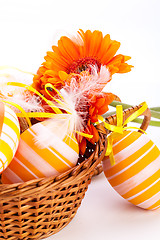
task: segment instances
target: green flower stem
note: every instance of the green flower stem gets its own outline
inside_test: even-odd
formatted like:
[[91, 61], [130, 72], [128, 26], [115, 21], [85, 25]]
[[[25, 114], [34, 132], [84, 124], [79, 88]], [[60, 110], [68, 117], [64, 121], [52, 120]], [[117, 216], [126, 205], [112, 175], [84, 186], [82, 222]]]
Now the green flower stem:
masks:
[[151, 117], [158, 119], [160, 119], [160, 112], [154, 111], [155, 110], [150, 110], [151, 112]]
[[111, 111], [113, 112], [107, 112], [101, 116], [104, 116], [102, 117], [106, 118], [112, 115], [116, 114], [116, 111]]
[[116, 101], [112, 101], [114, 102], [110, 103], [110, 106], [115, 107], [118, 105], [122, 105], [124, 110], [125, 109], [132, 107], [133, 106], [125, 103], [124, 103]]
[[[152, 126], [160, 127], [160, 121], [155, 121], [151, 120], [149, 125]], [[133, 122], [140, 123], [140, 125], [143, 121], [143, 119], [142, 119], [137, 118], [132, 121]]]
[[[157, 108], [150, 108], [151, 113], [151, 117], [158, 119], [160, 119], [160, 107], [155, 107]], [[126, 104], [121, 102], [115, 101], [113, 101], [110, 105], [110, 106], [115, 107], [117, 106], [115, 105], [122, 105], [124, 110], [125, 109], [132, 107], [132, 105]]]
[[[158, 119], [160, 119], [160, 107], [152, 107], [154, 108], [150, 108], [151, 112], [151, 117]], [[123, 109], [127, 109], [133, 106], [131, 105], [116, 101], [113, 101], [110, 105], [110, 106], [115, 107], [118, 105], [122, 105], [123, 107]], [[160, 121], [155, 121], [151, 120], [149, 125], [152, 126], [160, 127]], [[111, 112], [108, 112], [103, 115], [104, 119], [105, 118], [116, 113], [115, 111]], [[139, 118], [135, 118], [137, 119], [133, 120], [133, 122], [140, 123], [140, 125], [143, 121], [143, 120]]]
[[160, 112], [160, 107], [154, 107], [150, 108], [150, 110], [156, 111]]

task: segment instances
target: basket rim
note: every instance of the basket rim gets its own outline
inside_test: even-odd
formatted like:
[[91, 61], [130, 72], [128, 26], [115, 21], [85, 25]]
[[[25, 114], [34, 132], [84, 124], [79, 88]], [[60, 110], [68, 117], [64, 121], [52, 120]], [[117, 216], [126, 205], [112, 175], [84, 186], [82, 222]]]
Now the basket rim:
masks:
[[[72, 168], [65, 172], [55, 176], [40, 178], [31, 180], [24, 182], [9, 184], [0, 184], [0, 198], [8, 198], [13, 197], [14, 194], [13, 194], [15, 190], [20, 193], [21, 196], [28, 194], [31, 190], [33, 193], [33, 189], [35, 186], [36, 190], [34, 194], [39, 191], [40, 191], [41, 187], [47, 186], [46, 187], [46, 191], [51, 187], [56, 189], [57, 186], [58, 188], [58, 184], [61, 184], [61, 186], [65, 186], [67, 184], [72, 181], [75, 181], [75, 185], [76, 184], [76, 180], [79, 180], [86, 175], [90, 175], [89, 174], [93, 175], [95, 167], [101, 162], [105, 154], [105, 151], [107, 147], [107, 135], [109, 132], [109, 130], [105, 129], [103, 123], [101, 123], [96, 126], [98, 130], [100, 137], [100, 138], [94, 152], [92, 153], [90, 157], [86, 159], [78, 165]], [[144, 119], [142, 125], [141, 124], [141, 129], [146, 130], [149, 124], [151, 116], [150, 111], [148, 108], [142, 115], [144, 115]], [[142, 106], [140, 105], [133, 107], [127, 109], [123, 111], [123, 116], [124, 120], [134, 112]], [[117, 123], [116, 114], [115, 114], [106, 118], [105, 120], [111, 124], [114, 125]], [[103, 145], [103, 149], [101, 152], [99, 149], [100, 145]]]
[[[30, 191], [33, 195], [33, 188], [35, 189], [34, 194], [34, 195], [39, 193], [41, 189], [41, 188], [47, 192], [50, 188], [58, 188], [59, 184], [61, 184], [61, 188], [62, 187], [66, 185], [69, 185], [69, 183], [73, 184], [75, 181], [75, 185], [78, 180], [79, 181], [87, 175], [91, 174], [92, 175], [94, 174], [94, 170], [97, 165], [101, 162], [105, 154], [105, 152], [107, 145], [106, 133], [102, 134], [101, 132], [100, 134], [100, 138], [95, 150], [91, 155], [91, 156], [79, 164], [65, 172], [55, 176], [40, 178], [31, 180], [24, 182], [8, 184], [0, 184], [0, 199], [5, 198], [11, 198], [14, 196], [16, 197], [21, 196], [21, 197], [29, 194]], [[99, 152], [99, 145], [104, 143], [104, 147], [103, 151]], [[13, 193], [16, 191], [16, 194]]]

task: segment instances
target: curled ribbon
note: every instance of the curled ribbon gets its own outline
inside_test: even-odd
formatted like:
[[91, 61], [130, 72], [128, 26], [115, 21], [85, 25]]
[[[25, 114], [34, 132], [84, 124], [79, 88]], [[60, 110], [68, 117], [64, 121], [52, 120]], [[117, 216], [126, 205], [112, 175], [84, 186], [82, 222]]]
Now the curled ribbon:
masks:
[[[50, 107], [54, 112], [55, 113], [41, 112], [25, 112], [23, 108], [17, 104], [11, 101], [5, 100], [0, 100], [15, 107], [21, 112], [17, 113], [16, 112], [17, 117], [25, 117], [27, 122], [30, 128], [32, 125], [30, 119], [31, 118], [51, 118], [64, 119], [65, 117], [65, 116], [59, 107], [58, 107], [51, 101], [47, 99], [35, 89], [31, 86], [22, 83], [14, 82], [7, 82], [6, 85], [17, 87], [21, 87], [26, 89], [34, 93], [44, 100]], [[48, 83], [45, 86], [45, 90], [48, 95], [56, 102], [60, 105], [59, 106], [63, 108], [65, 105], [65, 107], [67, 114], [71, 114], [71, 112], [67, 106], [67, 104], [64, 99], [62, 95], [60, 93], [52, 84]], [[58, 94], [61, 99], [61, 100], [54, 97], [49, 93], [48, 88], [53, 90]], [[94, 136], [92, 135], [81, 132], [75, 130], [76, 133], [87, 138], [91, 138]]]
[[[5, 65], [7, 66], [0, 66], [0, 70], [2, 70], [11, 69], [16, 70], [22, 73], [29, 74], [34, 76], [34, 74], [32, 72], [24, 71], [18, 68], [11, 66]], [[4, 74], [6, 73], [0, 75], [1, 76], [8, 76], [8, 74]]]
[[115, 161], [114, 157], [112, 143], [113, 145], [113, 140], [117, 138], [119, 135], [123, 134], [124, 130], [130, 129], [134, 129], [139, 130], [145, 133], [146, 132], [141, 129], [136, 127], [125, 127], [127, 124], [142, 114], [148, 107], [146, 102], [142, 102], [144, 103], [141, 103], [142, 107], [140, 108], [125, 120], [123, 124], [123, 110], [122, 105], [117, 105], [116, 107], [117, 125], [117, 126], [112, 125], [105, 122], [105, 119], [101, 116], [98, 117], [98, 120], [102, 121], [104, 124], [105, 128], [111, 131], [110, 135], [108, 135], [107, 139], [108, 143], [106, 152], [105, 156], [109, 156], [112, 167], [115, 163]]

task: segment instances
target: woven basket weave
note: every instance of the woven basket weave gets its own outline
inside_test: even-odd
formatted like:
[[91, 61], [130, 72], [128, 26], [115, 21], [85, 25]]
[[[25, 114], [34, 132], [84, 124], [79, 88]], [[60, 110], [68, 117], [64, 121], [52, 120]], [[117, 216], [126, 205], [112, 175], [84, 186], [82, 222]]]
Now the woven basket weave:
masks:
[[[36, 240], [48, 237], [53, 234], [59, 231], [64, 227], [72, 220], [78, 209], [84, 196], [93, 175], [99, 174], [102, 170], [102, 166], [99, 164], [104, 157], [107, 144], [106, 137], [109, 131], [104, 128], [103, 123], [97, 126], [99, 131], [100, 139], [94, 151], [89, 158], [70, 170], [58, 176], [54, 177], [32, 180], [24, 183], [10, 184], [0, 184], [0, 239], [14, 240], [19, 239], [23, 240], [36, 239]], [[149, 109], [144, 113], [145, 117], [141, 128], [146, 130], [150, 120]], [[138, 106], [124, 111], [124, 120], [141, 106]], [[116, 124], [116, 115], [107, 118], [106, 121], [112, 124]]]

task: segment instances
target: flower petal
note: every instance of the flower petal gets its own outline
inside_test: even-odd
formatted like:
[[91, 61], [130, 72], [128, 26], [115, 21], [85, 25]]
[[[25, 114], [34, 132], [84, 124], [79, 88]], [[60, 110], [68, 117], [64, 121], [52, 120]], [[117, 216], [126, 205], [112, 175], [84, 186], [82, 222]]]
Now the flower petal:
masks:
[[99, 50], [100, 49], [103, 37], [102, 32], [98, 31], [94, 31], [92, 34], [92, 40], [90, 44], [90, 49], [89, 56], [97, 57], [97, 53]]
[[102, 58], [101, 61], [104, 62], [105, 65], [107, 65], [107, 63], [111, 60], [118, 50], [120, 46], [120, 42], [114, 41], [112, 41], [112, 43], [106, 53]]
[[44, 74], [45, 77], [58, 77], [57, 71], [50, 70], [46, 70]]
[[105, 113], [109, 110], [108, 105], [105, 105], [99, 109], [98, 114], [101, 115]]
[[132, 67], [134, 66], [130, 65], [126, 64], [128, 63], [123, 63], [119, 66], [119, 70], [118, 73], [123, 73], [130, 72]]
[[84, 52], [85, 56], [89, 56], [90, 52], [90, 47], [92, 38], [91, 35], [92, 37], [92, 32], [89, 30], [87, 30], [84, 34], [83, 38], [84, 46]]
[[97, 100], [95, 104], [95, 107], [99, 109], [100, 108], [104, 105], [105, 101], [105, 97], [104, 99], [103, 97], [98, 99]]
[[68, 78], [69, 74], [67, 74], [67, 73], [63, 71], [59, 71], [58, 74], [60, 78], [60, 79], [64, 81]]
[[110, 35], [108, 34], [106, 35], [105, 36], [102, 41], [100, 49], [97, 56], [99, 60], [100, 59], [101, 61], [102, 58], [106, 53], [109, 47], [111, 42]]
[[77, 46], [76, 45], [72, 40], [67, 37], [63, 37], [62, 41], [63, 43], [64, 48], [66, 51], [68, 55], [73, 60], [77, 60], [79, 57], [79, 50]]
[[84, 154], [86, 150], [86, 138], [83, 137], [82, 141], [79, 143], [79, 150], [81, 155], [85, 155]]
[[51, 60], [49, 61], [51, 61], [56, 64], [57, 64], [61, 67], [66, 69], [68, 66], [68, 62], [63, 59], [63, 57], [58, 55], [57, 53], [48, 51], [47, 54], [48, 58], [49, 56]]
[[90, 142], [94, 144], [96, 141], [97, 143], [99, 139], [99, 135], [97, 129], [92, 125], [91, 124], [91, 129], [93, 137], [93, 138], [90, 139]]
[[105, 98], [105, 104], [109, 105], [115, 98], [115, 95], [111, 93], [103, 93], [103, 94]]
[[64, 58], [64, 60], [65, 58], [67, 62], [68, 60], [68, 65], [70, 65], [72, 63], [73, 59], [72, 58], [68, 53], [65, 48], [64, 43], [64, 39], [63, 41], [64, 37], [61, 37], [59, 41], [58, 42], [58, 46], [59, 50], [61, 53], [61, 54]]
[[89, 115], [92, 116], [95, 109], [95, 107], [91, 106], [89, 108]]

